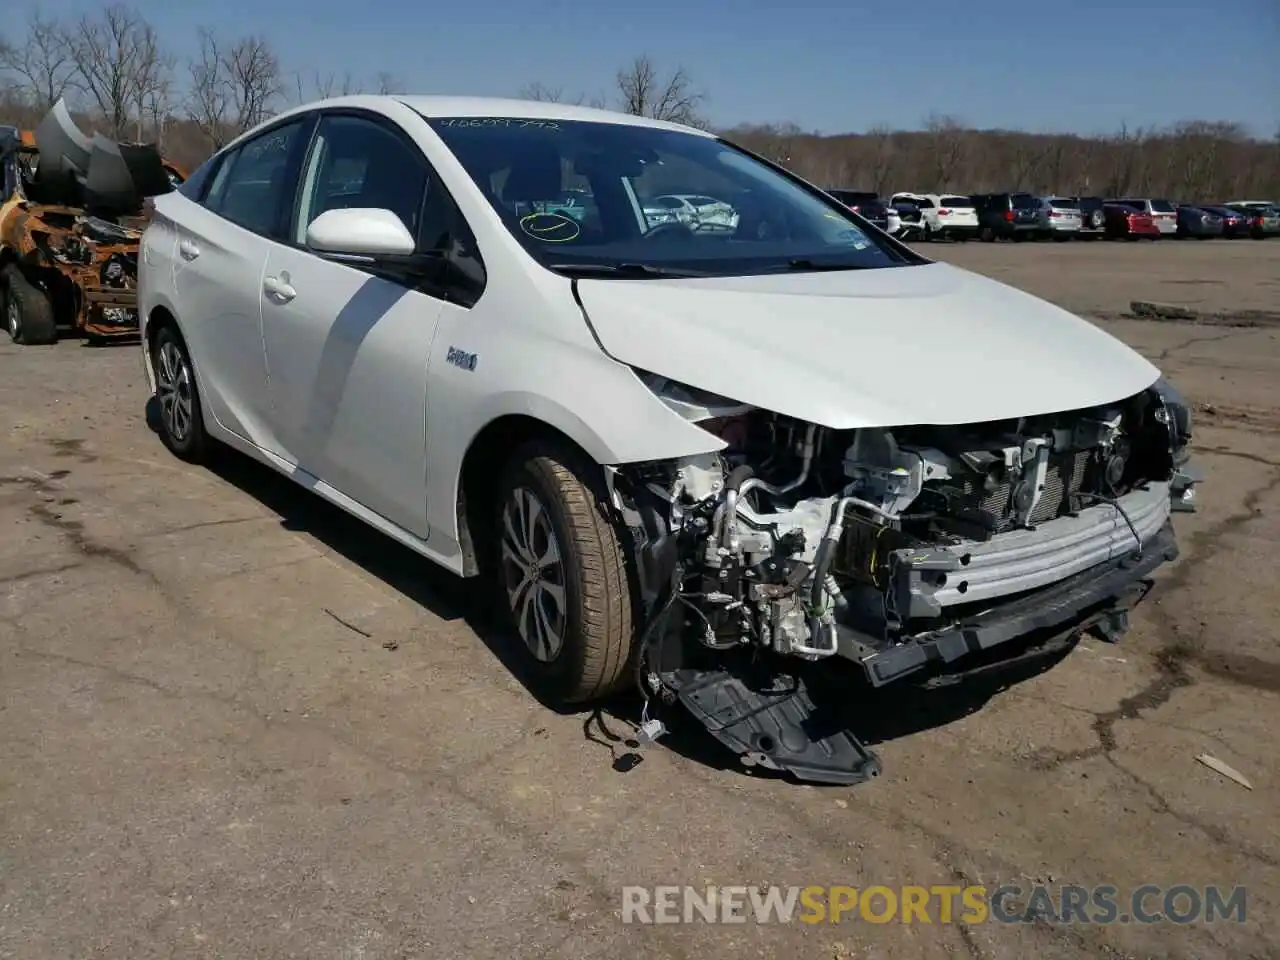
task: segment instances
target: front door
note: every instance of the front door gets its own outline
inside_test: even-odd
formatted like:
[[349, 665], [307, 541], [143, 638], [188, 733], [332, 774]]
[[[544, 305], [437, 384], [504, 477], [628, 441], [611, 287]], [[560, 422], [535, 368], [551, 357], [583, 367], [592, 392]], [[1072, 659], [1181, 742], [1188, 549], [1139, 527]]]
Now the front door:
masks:
[[425, 291], [420, 284], [377, 275], [370, 269], [327, 260], [305, 248], [307, 226], [325, 210], [343, 207], [379, 208], [394, 211], [420, 241], [432, 212], [430, 167], [418, 147], [386, 119], [344, 112], [322, 116], [303, 173], [300, 195], [288, 243], [271, 245], [261, 283], [263, 335], [273, 402], [273, 424], [291, 462], [357, 502], [420, 537], [426, 538], [426, 441], [428, 364], [443, 311], [460, 309]]

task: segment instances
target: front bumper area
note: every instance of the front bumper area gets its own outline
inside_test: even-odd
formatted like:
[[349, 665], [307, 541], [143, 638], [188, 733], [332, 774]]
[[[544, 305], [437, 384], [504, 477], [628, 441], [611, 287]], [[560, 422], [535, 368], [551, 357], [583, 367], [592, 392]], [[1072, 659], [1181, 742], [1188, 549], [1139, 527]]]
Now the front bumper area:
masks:
[[1066, 516], [1040, 523], [1033, 529], [1019, 529], [997, 535], [987, 541], [932, 548], [897, 550], [892, 556], [896, 609], [904, 620], [940, 617], [948, 607], [980, 603], [1045, 587], [1111, 559], [1129, 554], [1141, 542], [1145, 544], [1164, 524], [1172, 510], [1173, 493], [1169, 482], [1154, 483], [1121, 497], [1115, 504], [1097, 503], [1072, 516]]
[[1166, 517], [1154, 536], [1144, 542], [1142, 551], [1114, 557], [1051, 586], [977, 615], [944, 630], [923, 634], [859, 660], [872, 686], [881, 686], [934, 664], [948, 664], [970, 653], [979, 652], [1043, 629], [1083, 631], [1098, 624], [1109, 623], [1119, 614], [1125, 613], [1147, 594], [1150, 584], [1148, 578], [1156, 568], [1177, 558], [1179, 552], [1173, 527]]

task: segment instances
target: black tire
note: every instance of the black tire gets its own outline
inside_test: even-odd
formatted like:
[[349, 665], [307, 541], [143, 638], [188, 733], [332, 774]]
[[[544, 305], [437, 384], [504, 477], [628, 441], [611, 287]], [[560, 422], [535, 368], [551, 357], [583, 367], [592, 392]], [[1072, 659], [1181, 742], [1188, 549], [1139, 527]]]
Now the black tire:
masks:
[[[620, 540], [611, 514], [599, 469], [584, 457], [557, 444], [537, 440], [515, 451], [503, 472], [494, 506], [490, 564], [507, 622], [534, 692], [550, 704], [571, 705], [601, 699], [619, 690], [629, 678], [635, 630], [630, 582]], [[533, 559], [550, 554], [548, 528], [558, 550], [558, 571], [550, 562], [535, 572]], [[532, 538], [519, 531], [512, 538], [506, 527], [530, 529], [530, 496], [540, 511]], [[556, 586], [564, 602], [557, 611]], [[550, 629], [539, 634], [538, 620]]]
[[52, 304], [47, 294], [30, 283], [18, 267], [11, 263], [3, 270], [3, 299], [5, 324], [12, 342], [22, 345], [44, 345], [57, 343], [57, 329]]
[[982, 227], [979, 236], [981, 242], [994, 242], [996, 238], [994, 231], [991, 227]]
[[160, 436], [165, 445], [174, 455], [187, 462], [198, 463], [206, 459], [209, 443], [203, 421], [202, 406], [189, 351], [175, 327], [166, 325], [159, 330], [152, 345], [151, 358], [157, 384], [157, 401], [160, 405]]

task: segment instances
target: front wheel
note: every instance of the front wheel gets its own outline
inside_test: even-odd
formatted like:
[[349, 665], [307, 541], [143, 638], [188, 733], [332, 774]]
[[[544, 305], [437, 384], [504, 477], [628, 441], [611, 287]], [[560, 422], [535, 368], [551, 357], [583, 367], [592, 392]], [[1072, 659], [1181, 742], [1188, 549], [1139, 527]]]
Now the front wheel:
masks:
[[152, 358], [157, 387], [157, 398], [160, 408], [160, 432], [162, 440], [168, 449], [179, 458], [195, 464], [204, 458], [208, 443], [203, 421], [201, 402], [192, 364], [186, 345], [174, 327], [165, 326], [157, 333], [152, 352]]
[[24, 345], [51, 344], [57, 341], [56, 322], [51, 301], [47, 294], [29, 282], [17, 265], [11, 264], [5, 268], [0, 286], [4, 293], [0, 300], [3, 304], [6, 327], [11, 340], [16, 344]]
[[494, 565], [512, 628], [520, 642], [521, 657], [536, 693], [553, 703], [572, 704], [599, 699], [619, 690], [628, 674], [635, 630], [629, 581], [622, 548], [597, 468], [584, 457], [555, 444], [535, 441], [515, 453], [505, 469], [496, 503]]

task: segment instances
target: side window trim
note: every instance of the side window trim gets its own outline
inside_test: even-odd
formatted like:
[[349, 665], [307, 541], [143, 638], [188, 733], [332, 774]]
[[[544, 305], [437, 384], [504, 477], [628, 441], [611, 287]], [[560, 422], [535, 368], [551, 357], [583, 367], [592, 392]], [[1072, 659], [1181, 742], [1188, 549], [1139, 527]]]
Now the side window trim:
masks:
[[[425, 173], [425, 186], [419, 202], [419, 214], [415, 242], [419, 252], [424, 252], [424, 232], [429, 226], [425, 214], [434, 197], [433, 191], [440, 191], [451, 235], [455, 235], [455, 245], [460, 241], [468, 247], [481, 276], [473, 285], [474, 289], [463, 289], [464, 285], [423, 281], [415, 287], [420, 293], [470, 309], [477, 301], [487, 285], [483, 260], [473, 229], [442, 178], [421, 147], [398, 123], [382, 114], [354, 107], [336, 107], [317, 111], [304, 154], [299, 163], [295, 189], [282, 237], [274, 241], [311, 255], [304, 242], [296, 241], [299, 219], [305, 198], [305, 174], [314, 156], [323, 120], [332, 117], [354, 117], [371, 122], [397, 137], [419, 158]], [[351, 264], [345, 264], [349, 269], [364, 269]]]
[[306, 149], [298, 167], [293, 201], [288, 212], [284, 236], [277, 241], [300, 250], [306, 250], [305, 241], [297, 242], [295, 232], [304, 199], [304, 174], [312, 160], [320, 132], [321, 123], [326, 119], [344, 117], [357, 118], [372, 123], [400, 140], [419, 158], [426, 172], [426, 187], [420, 200], [420, 212], [424, 208], [431, 183], [439, 178], [422, 149], [399, 124], [382, 114], [355, 107], [333, 107], [314, 112], [315, 120], [309, 136]]
[[250, 138], [238, 143], [213, 159], [208, 172], [197, 186], [194, 201], [230, 224], [265, 239], [279, 242], [285, 197], [292, 195], [288, 190], [282, 190], [281, 195], [274, 198], [275, 204], [271, 219], [265, 230], [256, 229], [228, 217], [222, 212], [220, 202], [211, 196], [216, 186], [225, 189], [226, 179], [235, 174], [235, 164], [244, 154], [245, 149], [287, 127], [298, 126], [298, 136], [290, 146], [284, 161], [284, 183], [296, 183], [298, 171], [297, 165], [298, 155], [305, 149], [314, 130], [315, 112], [295, 113], [279, 119]]

